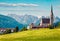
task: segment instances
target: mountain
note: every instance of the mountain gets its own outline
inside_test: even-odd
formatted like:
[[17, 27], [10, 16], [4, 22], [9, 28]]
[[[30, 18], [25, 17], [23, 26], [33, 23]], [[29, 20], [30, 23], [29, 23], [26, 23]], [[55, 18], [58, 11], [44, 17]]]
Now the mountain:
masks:
[[54, 23], [60, 22], [60, 19], [57, 15], [54, 19]]
[[17, 26], [20, 28], [18, 29], [22, 29], [23, 25], [19, 23], [14, 19], [8, 16], [2, 15], [0, 15], [0, 28], [15, 28]]
[[54, 25], [57, 26], [58, 26], [59, 22], [60, 22], [60, 18], [56, 16], [54, 19]]
[[9, 14], [8, 16], [12, 17], [18, 21], [20, 23], [26, 25], [28, 25], [32, 23], [37, 24], [35, 23], [39, 20], [38, 17], [31, 15], [23, 15], [19, 16], [21, 15]]
[[[18, 21], [20, 23], [26, 26], [26, 25], [30, 25], [31, 23], [35, 23], [33, 24], [37, 25], [41, 22], [41, 18], [51, 18], [49, 16], [45, 16], [47, 17], [43, 16], [39, 18], [35, 16], [31, 15], [21, 15], [9, 14], [8, 16], [12, 17]], [[54, 16], [54, 22], [55, 26], [59, 21], [60, 23], [60, 18], [56, 16], [55, 18]]]

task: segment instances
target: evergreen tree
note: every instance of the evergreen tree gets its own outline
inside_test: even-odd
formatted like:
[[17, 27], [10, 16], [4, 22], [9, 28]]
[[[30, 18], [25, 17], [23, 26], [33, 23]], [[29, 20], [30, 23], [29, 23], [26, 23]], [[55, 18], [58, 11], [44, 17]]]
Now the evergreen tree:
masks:
[[15, 26], [17, 27], [15, 28], [17, 33], [19, 30], [18, 26]]

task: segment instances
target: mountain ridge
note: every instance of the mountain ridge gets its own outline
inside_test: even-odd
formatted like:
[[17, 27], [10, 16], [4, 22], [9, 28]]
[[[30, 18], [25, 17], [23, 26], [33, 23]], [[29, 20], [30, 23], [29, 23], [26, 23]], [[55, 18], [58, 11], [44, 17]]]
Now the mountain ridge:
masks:
[[17, 25], [19, 28], [20, 30], [23, 26], [23, 24], [19, 23], [14, 19], [11, 17], [3, 15], [0, 15], [0, 28], [15, 28]]
[[[41, 17], [41, 15], [39, 19], [37, 16], [29, 15], [25, 14], [27, 15], [21, 15], [23, 16], [19, 15], [12, 14], [8, 15], [8, 16], [12, 17], [18, 21], [19, 22], [23, 24], [28, 24], [28, 25], [32, 23], [35, 23], [33, 24], [37, 25], [41, 22], [41, 18], [44, 17], [42, 18], [46, 17], [44, 16]], [[60, 22], [60, 20], [59, 22], [60, 18], [57, 16], [55, 17], [54, 18], [54, 23]], [[47, 16], [49, 19], [50, 17]], [[29, 22], [30, 22], [30, 23], [29, 24]]]

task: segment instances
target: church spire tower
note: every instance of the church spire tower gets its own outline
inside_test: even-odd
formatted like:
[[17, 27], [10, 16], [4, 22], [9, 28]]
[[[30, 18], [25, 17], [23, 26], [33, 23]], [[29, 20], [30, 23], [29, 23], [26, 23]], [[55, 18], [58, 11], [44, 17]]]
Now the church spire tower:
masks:
[[53, 12], [53, 8], [51, 4], [51, 9], [50, 20], [50, 25], [52, 26], [53, 25], [54, 17]]

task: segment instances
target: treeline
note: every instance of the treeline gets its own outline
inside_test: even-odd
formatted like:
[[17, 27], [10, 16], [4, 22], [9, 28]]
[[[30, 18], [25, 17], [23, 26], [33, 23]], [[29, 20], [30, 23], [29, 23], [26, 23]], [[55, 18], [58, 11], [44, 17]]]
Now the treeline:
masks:
[[1, 32], [0, 35], [4, 34], [15, 33], [13, 32], [18, 32], [19, 30], [18, 26], [17, 25], [14, 29], [12, 28], [6, 28], [6, 30], [4, 31], [0, 31]]

